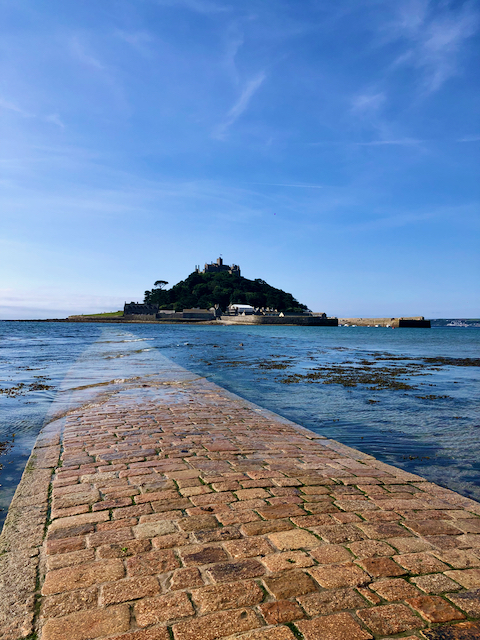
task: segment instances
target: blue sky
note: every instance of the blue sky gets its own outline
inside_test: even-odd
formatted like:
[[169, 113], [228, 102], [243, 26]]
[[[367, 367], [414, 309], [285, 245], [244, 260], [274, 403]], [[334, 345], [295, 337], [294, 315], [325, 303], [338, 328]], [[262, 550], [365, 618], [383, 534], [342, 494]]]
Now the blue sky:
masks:
[[0, 318], [62, 317], [66, 314], [120, 309], [125, 301], [140, 300], [158, 278], [173, 284], [186, 277], [196, 265], [222, 257], [240, 265], [243, 273], [289, 291], [314, 310], [340, 316], [424, 315], [428, 317], [479, 317], [479, 200], [480, 95], [478, 90], [480, 11], [476, 2], [412, 0], [257, 0], [101, 0], [62, 1], [0, 0], [0, 223]]

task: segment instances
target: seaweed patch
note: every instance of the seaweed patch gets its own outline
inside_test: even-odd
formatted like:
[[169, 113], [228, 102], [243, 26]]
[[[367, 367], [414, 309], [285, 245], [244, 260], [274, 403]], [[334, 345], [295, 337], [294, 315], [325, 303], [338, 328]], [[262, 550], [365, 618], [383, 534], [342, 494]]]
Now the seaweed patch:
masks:
[[46, 384], [40, 381], [35, 382], [30, 384], [20, 383], [14, 386], [7, 388], [0, 388], [0, 395], [5, 395], [6, 397], [13, 398], [24, 395], [29, 392], [36, 391], [51, 390], [55, 388], [54, 386]]

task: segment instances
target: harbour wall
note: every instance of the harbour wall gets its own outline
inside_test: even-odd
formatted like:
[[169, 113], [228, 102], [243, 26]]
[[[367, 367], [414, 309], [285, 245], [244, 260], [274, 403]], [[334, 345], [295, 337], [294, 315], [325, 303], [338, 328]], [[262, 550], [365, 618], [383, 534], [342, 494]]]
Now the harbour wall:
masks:
[[182, 323], [186, 324], [190, 323], [213, 324], [217, 321], [213, 320], [206, 320], [199, 318], [187, 318], [166, 316], [163, 318], [156, 318], [149, 315], [135, 314], [131, 315], [105, 318], [90, 316], [71, 316], [66, 319], [39, 320], [39, 321], [60, 322], [79, 322], [102, 323], [141, 323], [164, 324], [177, 324]]
[[382, 327], [405, 328], [431, 328], [430, 320], [425, 320], [423, 316], [419, 316], [417, 317], [387, 318], [339, 318], [338, 321], [340, 325], [346, 324], [351, 325], [373, 327], [377, 326]]
[[338, 326], [338, 318], [324, 318], [312, 316], [285, 316], [283, 317], [277, 316], [249, 315], [227, 316], [222, 314], [221, 319], [222, 323], [229, 324], [256, 325], [288, 325], [311, 326]]

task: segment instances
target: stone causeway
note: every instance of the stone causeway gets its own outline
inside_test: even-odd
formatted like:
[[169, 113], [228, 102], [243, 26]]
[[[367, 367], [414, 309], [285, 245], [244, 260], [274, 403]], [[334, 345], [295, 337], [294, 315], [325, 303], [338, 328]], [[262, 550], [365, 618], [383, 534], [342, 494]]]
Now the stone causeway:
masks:
[[480, 504], [272, 414], [202, 379], [181, 379], [174, 366], [170, 375], [156, 381], [146, 378], [115, 385], [115, 391], [76, 409], [46, 427], [40, 435], [10, 509], [0, 543], [0, 639], [37, 638], [41, 640], [263, 640], [472, 639], [480, 638]]

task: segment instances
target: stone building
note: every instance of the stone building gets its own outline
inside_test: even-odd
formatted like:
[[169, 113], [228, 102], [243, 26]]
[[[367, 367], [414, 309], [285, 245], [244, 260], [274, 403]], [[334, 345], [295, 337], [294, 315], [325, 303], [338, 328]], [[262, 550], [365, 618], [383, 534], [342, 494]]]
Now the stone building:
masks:
[[152, 321], [156, 320], [159, 307], [157, 305], [147, 304], [135, 302], [125, 303], [124, 308], [124, 312], [123, 316], [125, 320], [146, 321]]
[[184, 319], [209, 320], [215, 319], [215, 311], [205, 309], [197, 308], [191, 308], [189, 309], [184, 309], [182, 314]]
[[200, 270], [200, 266], [196, 264], [196, 273], [212, 273], [227, 272], [234, 275], [241, 276], [239, 265], [227, 265], [223, 263], [223, 258], [219, 257], [216, 262], [209, 264], [205, 263], [203, 271]]
[[159, 310], [159, 306], [150, 304], [140, 303], [130, 302], [132, 303], [125, 303], [124, 308], [124, 316], [131, 315], [136, 315], [155, 316]]

